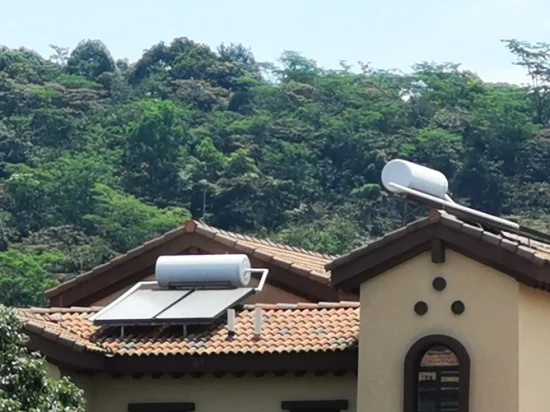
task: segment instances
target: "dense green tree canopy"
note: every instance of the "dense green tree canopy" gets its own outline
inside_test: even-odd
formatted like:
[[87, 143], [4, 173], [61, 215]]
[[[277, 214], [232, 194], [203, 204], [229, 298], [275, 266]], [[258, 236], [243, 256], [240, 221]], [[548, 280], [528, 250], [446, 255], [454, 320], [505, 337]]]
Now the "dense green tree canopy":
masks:
[[277, 63], [259, 63], [243, 45], [222, 45], [215, 50], [182, 37], [150, 47], [137, 62], [115, 61], [103, 43], [95, 40], [82, 41], [73, 51], [55, 45], [49, 60], [29, 50], [0, 48], [0, 286], [0, 302], [16, 305], [42, 304], [41, 291], [55, 283], [86, 270], [184, 222], [190, 215], [225, 229], [267, 236], [295, 245], [337, 255], [425, 213], [389, 196], [380, 186], [380, 172], [386, 161], [399, 156], [442, 170], [449, 179], [452, 196], [465, 204], [498, 215], [512, 215], [542, 229], [549, 227], [550, 117], [548, 46], [509, 40], [504, 42], [533, 80], [526, 86], [484, 83], [479, 77], [455, 64], [419, 63], [407, 74], [377, 69], [361, 64], [357, 73], [343, 62], [340, 70], [326, 70], [298, 52], [285, 52]]
[[44, 361], [28, 351], [26, 344], [28, 337], [21, 330], [21, 325], [15, 312], [0, 304], [0, 410], [7, 412], [41, 412], [45, 411], [60, 412], [84, 412], [85, 403], [83, 397], [83, 392], [79, 389], [65, 377], [58, 380], [53, 380], [47, 377]]

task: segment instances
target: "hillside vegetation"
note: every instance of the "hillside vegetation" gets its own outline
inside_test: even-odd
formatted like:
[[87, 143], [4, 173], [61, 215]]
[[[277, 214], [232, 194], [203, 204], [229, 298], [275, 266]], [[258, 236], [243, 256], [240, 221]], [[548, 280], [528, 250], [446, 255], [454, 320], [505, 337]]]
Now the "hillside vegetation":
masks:
[[195, 217], [224, 229], [270, 237], [289, 244], [332, 254], [343, 252], [425, 213], [387, 195], [380, 187], [380, 170], [392, 157], [406, 158], [439, 169], [447, 175], [454, 199], [492, 214], [514, 216], [540, 229], [547, 229], [550, 206], [550, 130], [546, 129], [549, 120], [547, 46], [508, 41], [504, 43], [532, 75], [533, 87], [488, 84], [456, 64], [417, 64], [410, 75], [380, 70], [361, 63], [359, 73], [342, 63], [341, 70], [325, 70], [300, 54], [286, 51], [275, 64], [258, 63], [250, 51], [240, 45], [220, 46], [216, 51], [183, 37], [168, 43], [150, 47], [137, 62], [115, 61], [101, 41], [82, 41], [73, 51], [54, 46], [52, 58], [46, 59], [29, 50], [0, 48], [0, 303], [17, 306], [45, 304], [41, 293], [61, 280], [87, 270]]

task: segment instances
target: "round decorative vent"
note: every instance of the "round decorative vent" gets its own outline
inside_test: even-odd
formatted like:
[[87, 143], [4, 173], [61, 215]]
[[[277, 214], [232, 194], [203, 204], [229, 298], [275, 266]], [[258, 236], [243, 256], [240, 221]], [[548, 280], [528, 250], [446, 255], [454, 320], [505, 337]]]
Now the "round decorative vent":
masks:
[[446, 288], [447, 284], [446, 280], [442, 277], [437, 277], [433, 280], [432, 284], [433, 288], [437, 291], [442, 291]]
[[451, 304], [451, 309], [453, 313], [457, 315], [461, 315], [465, 310], [465, 306], [463, 302], [459, 300], [456, 301]]
[[419, 315], [420, 316], [422, 316], [426, 314], [428, 310], [428, 306], [426, 302], [420, 301], [415, 304], [414, 309], [415, 313]]

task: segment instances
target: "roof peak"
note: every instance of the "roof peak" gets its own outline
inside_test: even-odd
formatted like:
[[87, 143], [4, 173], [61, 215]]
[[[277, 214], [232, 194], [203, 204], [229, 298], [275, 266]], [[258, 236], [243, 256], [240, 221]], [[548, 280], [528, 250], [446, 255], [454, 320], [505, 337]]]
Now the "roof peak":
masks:
[[[221, 244], [230, 253], [244, 253], [272, 265], [280, 267], [315, 283], [305, 288], [299, 285], [302, 280], [296, 280], [297, 284], [289, 277], [287, 282], [292, 287], [303, 291], [304, 296], [312, 296], [317, 300], [330, 300], [333, 293], [330, 287], [329, 273], [324, 268], [325, 264], [331, 261], [335, 257], [295, 247], [273, 242], [267, 239], [261, 239], [219, 229], [196, 220], [188, 220], [184, 225], [174, 229], [102, 264], [69, 280], [46, 292], [46, 297], [50, 299], [51, 303], [57, 306], [92, 303], [82, 298], [83, 293], [73, 293], [76, 297], [67, 297], [71, 290], [83, 287], [84, 282], [90, 286], [90, 294], [102, 290], [103, 286], [107, 281], [98, 280], [98, 284], [94, 283], [96, 278], [102, 279], [112, 271], [129, 261], [149, 252], [149, 256], [157, 254], [174, 254], [174, 252], [165, 252], [164, 249], [174, 250], [180, 243], [179, 238], [187, 233], [191, 244], [195, 236], [200, 236]], [[213, 249], [219, 249], [216, 245]]]
[[[433, 263], [443, 263], [444, 259], [437, 250], [448, 246], [469, 257], [494, 268], [529, 286], [550, 291], [550, 243], [538, 241], [528, 237], [511, 233], [482, 222], [456, 216], [445, 211], [431, 209], [428, 215], [396, 230], [329, 263], [324, 267], [332, 272], [332, 284], [337, 287], [346, 289], [357, 287], [360, 283], [386, 271], [390, 268], [424, 252], [431, 250]], [[361, 259], [360, 270], [353, 274], [346, 273], [346, 266]]]
[[338, 255], [333, 255], [317, 252], [310, 250], [273, 241], [268, 238], [262, 238], [255, 236], [245, 235], [221, 229], [196, 220], [191, 220], [186, 223], [185, 228], [189, 227], [189, 232], [195, 232], [197, 227], [200, 227], [204, 229], [213, 231], [217, 233], [235, 238], [239, 240], [245, 240], [263, 244], [267, 246], [278, 247], [291, 251], [316, 257], [328, 259], [332, 260], [338, 257]]

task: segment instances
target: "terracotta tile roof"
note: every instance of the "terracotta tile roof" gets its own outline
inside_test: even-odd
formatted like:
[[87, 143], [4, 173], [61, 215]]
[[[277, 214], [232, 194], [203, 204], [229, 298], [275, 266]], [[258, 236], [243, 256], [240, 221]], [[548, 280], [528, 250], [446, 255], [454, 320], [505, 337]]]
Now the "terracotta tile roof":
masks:
[[325, 265], [337, 257], [304, 250], [304, 249], [273, 242], [269, 240], [252, 237], [225, 231], [209, 226], [196, 221], [196, 232], [225, 243], [232, 248], [238, 247], [243, 253], [250, 253], [262, 260], [274, 263], [278, 263], [282, 266], [306, 270], [312, 275], [330, 279], [330, 274], [325, 270]]
[[421, 367], [432, 367], [455, 366], [459, 366], [459, 361], [455, 354], [451, 350], [445, 349], [447, 350], [429, 350], [423, 357], [421, 361]]
[[91, 314], [96, 312], [102, 308], [42, 308], [20, 309], [18, 311], [23, 324], [24, 329], [42, 335], [48, 339], [80, 352], [85, 350], [105, 352], [105, 350], [96, 345], [89, 340], [89, 327], [87, 319]]
[[111, 269], [141, 255], [145, 252], [187, 233], [197, 233], [230, 247], [241, 253], [250, 254], [262, 261], [287, 269], [299, 275], [304, 276], [328, 285], [330, 281], [330, 276], [324, 266], [334, 259], [334, 256], [325, 255], [261, 239], [225, 231], [191, 220], [181, 227], [168, 232], [161, 236], [151, 240], [115, 258], [45, 292], [47, 298], [55, 297], [65, 291], [106, 272]]
[[[179, 326], [126, 327], [124, 337], [120, 337], [120, 328], [102, 328], [95, 325], [87, 318], [101, 308], [81, 308], [21, 309], [20, 313], [26, 329], [79, 351], [108, 352], [118, 355], [145, 356], [164, 355], [241, 354], [342, 351], [356, 347], [359, 331], [359, 302], [342, 302], [338, 303], [261, 304], [247, 305], [236, 316], [236, 335], [229, 339], [226, 322], [220, 322], [194, 333], [190, 327], [188, 337], [183, 337], [183, 328]], [[260, 339], [254, 337], [254, 312], [256, 307], [262, 308], [263, 327]]]
[[540, 265], [544, 263], [550, 263], [550, 244], [548, 244], [511, 233], [497, 230], [489, 230], [485, 228], [468, 223], [446, 212], [434, 209], [430, 211], [429, 216], [413, 222], [347, 254], [341, 256], [324, 266], [328, 270], [333, 270], [359, 257], [367, 254], [382, 247], [387, 244], [405, 236], [431, 224], [441, 224], [452, 229], [482, 240], [490, 244], [498, 246]]
[[541, 242], [522, 236], [517, 235], [513, 233], [506, 232], [502, 232], [502, 237], [518, 245], [516, 252], [520, 249], [519, 246], [525, 247], [534, 253], [532, 254], [543, 259], [550, 261], [550, 245], [546, 243]]

